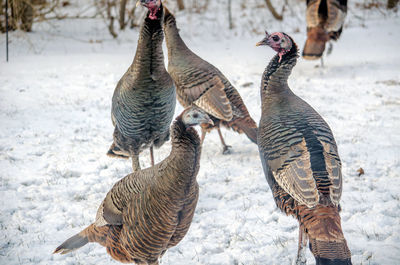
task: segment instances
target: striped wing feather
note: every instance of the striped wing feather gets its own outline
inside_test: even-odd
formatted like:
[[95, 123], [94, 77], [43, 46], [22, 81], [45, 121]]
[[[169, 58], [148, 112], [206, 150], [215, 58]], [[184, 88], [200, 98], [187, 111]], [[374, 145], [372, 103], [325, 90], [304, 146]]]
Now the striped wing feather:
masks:
[[342, 189], [342, 184], [341, 163], [337, 151], [330, 143], [322, 142], [323, 147], [324, 151], [324, 159], [326, 164], [326, 168], [328, 173], [328, 176], [331, 182], [331, 186], [329, 187], [330, 191], [330, 197], [332, 201], [335, 205], [338, 205], [341, 197]]
[[233, 115], [232, 108], [229, 99], [228, 99], [224, 90], [225, 86], [222, 81], [219, 77], [215, 75], [210, 78], [208, 75], [191, 83], [187, 85], [183, 85], [183, 89], [185, 96], [189, 102], [192, 102], [210, 114], [220, 119], [228, 121], [232, 119]]
[[[341, 197], [342, 187], [341, 164], [338, 154], [335, 142], [329, 127], [319, 115], [314, 111], [307, 111], [308, 115], [303, 118], [302, 122], [309, 125], [302, 125], [306, 128], [314, 128], [307, 132], [295, 125], [296, 115], [285, 117], [287, 123], [284, 127], [281, 121], [276, 121], [271, 124], [269, 133], [261, 137], [267, 139], [266, 146], [269, 146], [265, 157], [274, 178], [281, 188], [283, 189], [299, 203], [308, 207], [315, 207], [320, 201], [320, 195], [329, 193], [330, 200], [337, 206]], [[311, 149], [307, 145], [306, 136], [309, 142], [312, 137], [320, 144], [321, 149], [317, 148]], [[313, 171], [311, 163], [311, 154], [314, 153], [314, 163], [325, 164]], [[292, 126], [286, 127], [290, 122], [293, 122]]]
[[99, 208], [97, 212], [95, 224], [96, 226], [111, 225], [119, 225], [123, 223], [123, 212], [125, 208], [129, 206], [129, 202], [137, 200], [138, 195], [143, 189], [147, 185], [151, 182], [151, 178], [156, 171], [159, 165], [156, 165], [156, 168], [150, 168], [130, 174], [116, 183], [113, 187], [108, 193]]
[[201, 96], [193, 103], [203, 109], [208, 113], [219, 119], [223, 120], [228, 121], [232, 119], [233, 115], [231, 104], [225, 93], [224, 88], [225, 88], [219, 77], [215, 76], [212, 80], [211, 87]]
[[314, 178], [312, 173], [310, 159], [310, 154], [307, 149], [305, 140], [303, 139], [297, 143], [293, 144], [284, 150], [277, 158], [269, 160], [268, 163], [271, 169], [273, 175], [278, 184], [292, 197], [301, 204], [307, 205], [309, 207], [313, 207], [319, 202], [319, 196]]

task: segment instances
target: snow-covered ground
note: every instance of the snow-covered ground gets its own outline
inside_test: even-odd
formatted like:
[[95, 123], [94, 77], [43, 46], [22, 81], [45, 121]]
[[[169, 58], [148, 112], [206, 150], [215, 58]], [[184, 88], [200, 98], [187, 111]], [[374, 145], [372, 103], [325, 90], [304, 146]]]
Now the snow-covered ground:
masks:
[[[33, 33], [26, 34], [15, 32], [11, 34], [10, 63], [5, 63], [5, 36], [0, 34], [0, 199], [0, 264], [116, 264], [99, 244], [90, 244], [68, 255], [52, 255], [53, 250], [62, 242], [88, 225], [94, 220], [98, 205], [112, 185], [131, 171], [131, 165], [128, 161], [109, 158], [105, 154], [112, 140], [113, 129], [110, 118], [111, 97], [116, 84], [133, 59], [138, 35], [137, 30], [123, 32], [117, 40], [110, 39], [104, 24], [97, 21], [55, 21], [52, 27], [45, 23], [35, 25]], [[343, 164], [342, 226], [352, 253], [353, 264], [400, 264], [400, 20], [398, 14], [357, 10], [353, 4], [344, 33], [330, 56], [325, 58], [325, 68], [315, 67], [320, 63], [305, 61], [300, 58], [290, 78], [289, 84], [293, 91], [310, 103], [327, 121], [334, 132]], [[200, 198], [191, 228], [182, 242], [164, 255], [161, 264], [219, 264], [290, 264], [296, 255], [298, 234], [297, 220], [286, 216], [277, 209], [261, 168], [257, 146], [247, 140], [245, 136], [224, 130], [226, 141], [234, 147], [231, 155], [222, 155], [218, 136], [215, 131], [208, 135], [204, 144], [198, 181], [200, 186]], [[245, 9], [230, 34], [221, 17], [214, 15], [225, 10], [221, 7], [210, 15], [178, 13], [178, 24], [189, 47], [219, 68], [239, 90], [253, 118], [258, 122], [260, 115], [259, 85], [262, 72], [274, 54], [270, 48], [255, 47], [255, 43], [263, 38], [263, 29], [271, 31], [284, 30], [294, 38], [301, 48], [305, 41], [304, 17], [295, 10], [301, 10], [302, 3], [287, 12], [295, 15], [280, 23], [271, 19], [267, 9]], [[156, 160], [160, 161], [170, 153], [170, 143], [155, 152]], [[261, 12], [259, 23], [250, 23], [247, 19], [255, 12]], [[145, 151], [141, 157], [142, 168], [149, 166], [149, 154]], [[308, 264], [314, 264], [314, 259], [308, 250]], [[358, 177], [357, 169], [364, 168], [365, 174]], [[183, 110], [179, 105], [176, 114]]]

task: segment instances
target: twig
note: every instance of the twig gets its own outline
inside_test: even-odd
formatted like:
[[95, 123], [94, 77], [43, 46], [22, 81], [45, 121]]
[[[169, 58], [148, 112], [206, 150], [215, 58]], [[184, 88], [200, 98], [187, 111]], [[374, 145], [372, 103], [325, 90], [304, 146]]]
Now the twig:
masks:
[[136, 9], [136, 5], [135, 4], [129, 13], [128, 18], [128, 22], [130, 19], [131, 24], [130, 22], [130, 28], [133, 28], [134, 26], [134, 16], [135, 18], [134, 14]]
[[[65, 14], [58, 14], [55, 12], [55, 8], [56, 6], [55, 5], [50, 8], [50, 9], [43, 13], [40, 13], [37, 19], [35, 19], [35, 22], [39, 22], [49, 20], [53, 20], [72, 19], [89, 19], [96, 18], [101, 10], [93, 15], [89, 16], [83, 16], [82, 14], [87, 13], [85, 12], [92, 8], [92, 6], [89, 6], [81, 11], [76, 15], [72, 16], [69, 16]], [[46, 17], [46, 15], [52, 13], [52, 12], [56, 15], [52, 17]]]
[[96, 18], [97, 14], [94, 15], [90, 16], [82, 16], [78, 15], [74, 16], [62, 15], [57, 15], [52, 17], [48, 17], [42, 18], [36, 22], [39, 22], [51, 20], [55, 20], [70, 19], [92, 19]]
[[114, 16], [112, 16], [111, 11], [111, 7], [115, 5], [115, 2], [109, 2], [108, 0], [107, 5], [107, 15], [110, 20], [110, 22], [108, 26], [109, 31], [111, 35], [115, 38], [118, 36], [115, 31], [114, 28]]
[[114, 18], [112, 15], [110, 18], [109, 30], [110, 34], [114, 37], [112, 38], [117, 38], [117, 36], [118, 36], [114, 30]]
[[275, 19], [279, 20], [283, 20], [283, 16], [284, 6], [282, 10], [282, 15], [279, 15], [276, 11], [272, 4], [271, 4], [270, 0], [265, 0], [266, 3], [268, 8], [274, 17]]
[[6, 60], [8, 63], [8, 0], [6, 0]]
[[120, 5], [119, 15], [119, 19], [120, 29], [122, 30], [126, 27], [127, 23], [125, 21], [125, 12], [126, 8], [127, 0], [121, 0]]
[[[47, 14], [54, 12], [54, 11], [58, 5], [59, 3], [59, 1], [58, 0], [51, 6], [50, 7], [50, 8], [44, 12], [42, 12], [38, 15], [41, 17], [46, 15]], [[41, 8], [40, 10], [44, 9], [45, 8]]]
[[228, 13], [229, 25], [229, 29], [233, 29], [232, 14], [231, 0], [228, 0]]

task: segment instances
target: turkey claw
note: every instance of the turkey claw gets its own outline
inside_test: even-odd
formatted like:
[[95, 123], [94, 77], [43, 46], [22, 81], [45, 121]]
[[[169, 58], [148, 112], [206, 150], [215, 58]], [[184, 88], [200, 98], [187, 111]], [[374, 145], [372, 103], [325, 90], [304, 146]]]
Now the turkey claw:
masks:
[[232, 146], [227, 145], [226, 144], [223, 148], [222, 154], [224, 155], [229, 154], [231, 154], [232, 151], [231, 150]]

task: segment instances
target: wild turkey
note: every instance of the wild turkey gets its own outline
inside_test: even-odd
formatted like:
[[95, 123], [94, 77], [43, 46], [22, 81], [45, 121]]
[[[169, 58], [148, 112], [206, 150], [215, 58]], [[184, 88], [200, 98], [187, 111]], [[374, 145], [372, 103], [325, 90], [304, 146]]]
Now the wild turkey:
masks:
[[213, 123], [205, 112], [194, 106], [183, 111], [181, 115], [177, 117], [171, 128], [172, 138], [172, 151], [166, 159], [152, 167], [132, 173], [117, 182], [107, 195], [98, 210], [95, 222], [79, 233], [64, 242], [53, 252], [64, 254], [81, 247], [90, 242], [96, 242], [107, 248], [107, 252], [115, 259], [122, 262], [134, 262], [140, 264], [158, 264], [158, 259], [164, 254], [167, 249], [176, 245], [181, 241], [187, 232], [191, 223], [197, 202], [199, 189], [196, 179], [199, 168], [201, 145], [199, 137], [193, 126], [203, 123]]
[[214, 128], [217, 128], [223, 148], [223, 153], [228, 153], [228, 146], [226, 145], [220, 130], [220, 125], [230, 128], [239, 133], [245, 133], [252, 142], [256, 143], [257, 135], [257, 125], [250, 116], [246, 107], [241, 97], [237, 91], [223, 74], [215, 67], [198, 56], [189, 49], [181, 38], [176, 23], [175, 17], [165, 7], [164, 28], [168, 53], [168, 70], [176, 86], [178, 100], [182, 106], [186, 107], [194, 104], [207, 112], [214, 123], [214, 126], [202, 126], [202, 141], [204, 140], [205, 134]]
[[331, 40], [336, 40], [340, 37], [347, 12], [347, 0], [307, 0], [307, 9], [306, 13], [307, 29], [307, 39], [302, 54], [305, 59], [314, 60], [322, 57], [325, 47], [325, 43]]
[[266, 37], [256, 45], [267, 45], [279, 53], [271, 61], [263, 73], [261, 84], [262, 114], [259, 126], [258, 145], [265, 176], [272, 191], [277, 206], [288, 215], [292, 215], [299, 220], [299, 247], [296, 264], [306, 264], [304, 249], [308, 240], [311, 251], [315, 257], [317, 264], [351, 264], [351, 255], [342, 231], [339, 213], [340, 209], [339, 202], [342, 190], [341, 162], [338, 153], [336, 144], [330, 128], [320, 115], [308, 104], [292, 92], [288, 86], [287, 79], [296, 63], [298, 56], [298, 49], [293, 39], [284, 33], [274, 33], [270, 35], [266, 33]]
[[114, 140], [107, 154], [114, 157], [127, 158], [132, 157], [132, 165], [134, 171], [140, 169], [139, 158], [139, 153], [146, 148], [150, 147], [151, 162], [154, 166], [153, 150], [153, 146], [159, 147], [169, 140], [169, 127], [173, 117], [176, 103], [175, 88], [172, 80], [165, 68], [162, 47], [163, 38], [162, 23], [163, 9], [160, 0], [141, 0], [142, 5], [150, 9], [141, 28], [135, 57], [132, 64], [118, 83], [115, 89], [112, 100], [112, 122], [115, 127], [113, 135]]

